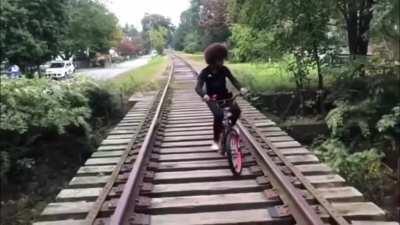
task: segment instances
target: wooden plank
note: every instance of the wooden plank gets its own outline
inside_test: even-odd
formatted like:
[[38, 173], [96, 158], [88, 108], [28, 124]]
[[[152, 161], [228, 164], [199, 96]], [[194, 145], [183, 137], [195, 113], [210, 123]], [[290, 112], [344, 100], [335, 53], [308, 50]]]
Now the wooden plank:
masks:
[[182, 224], [183, 220], [185, 225], [213, 225], [217, 224], [221, 225], [236, 224], [260, 224], [277, 225], [281, 225], [285, 223], [282, 219], [274, 218], [268, 213], [267, 209], [263, 208], [264, 209], [244, 210], [218, 211], [216, 212], [192, 213], [175, 214], [157, 215], [151, 215], [151, 223], [159, 225], [173, 225]]
[[196, 126], [198, 124], [208, 123], [212, 123], [213, 119], [211, 118], [207, 118], [209, 119], [200, 119], [184, 120], [168, 120], [166, 124], [169, 125], [178, 125], [193, 124], [193, 126]]
[[276, 142], [280, 142], [293, 141], [294, 139], [292, 137], [288, 136], [277, 136], [273, 137], [268, 137], [269, 140], [275, 143]]
[[295, 147], [300, 147], [302, 146], [299, 142], [295, 141], [290, 141], [286, 142], [275, 142], [272, 144], [278, 148], [282, 148]]
[[309, 175], [323, 173], [328, 173], [332, 172], [332, 169], [328, 166], [324, 164], [320, 163], [321, 164], [317, 164], [299, 165], [294, 166], [301, 171], [300, 172], [304, 173], [303, 174]]
[[110, 135], [125, 134], [133, 135], [134, 134], [138, 131], [136, 130], [113, 130], [108, 134]]
[[112, 165], [116, 164], [120, 161], [120, 157], [111, 157], [107, 158], [92, 158], [88, 159], [85, 163], [85, 166], [96, 165]]
[[215, 150], [212, 150], [210, 146], [193, 146], [189, 147], [178, 147], [164, 148], [160, 148], [159, 151], [160, 154], [168, 154], [183, 153], [187, 153], [206, 152], [215, 152]]
[[84, 220], [74, 220], [70, 219], [72, 220], [64, 220], [50, 221], [46, 221], [36, 222], [32, 224], [34, 225], [61, 225], [59, 224], [66, 225], [87, 225], [87, 222]]
[[263, 132], [263, 136], [268, 137], [283, 136], [287, 135], [287, 133], [283, 131], [272, 131], [268, 132]]
[[211, 211], [219, 209], [230, 210], [239, 208], [244, 209], [250, 207], [256, 207], [267, 206], [272, 205], [277, 203], [277, 200], [270, 200], [266, 199], [263, 192], [251, 192], [249, 193], [240, 193], [226, 194], [208, 195], [186, 196], [170, 197], [152, 198], [150, 207], [147, 209], [151, 212], [164, 213], [179, 213], [192, 212]]
[[330, 174], [328, 175], [322, 175], [306, 176], [306, 177], [311, 183], [312, 184], [317, 187], [334, 187], [340, 185], [342, 185], [345, 181], [341, 176], [334, 174]]
[[276, 126], [276, 123], [270, 120], [266, 120], [268, 121], [256, 122], [253, 124], [257, 127], [265, 127]]
[[351, 221], [351, 224], [354, 225], [399, 225], [399, 223], [395, 222], [378, 221]]
[[215, 151], [216, 152], [208, 153], [209, 152], [201, 153], [197, 153], [177, 154], [163, 154], [159, 156], [158, 160], [162, 162], [163, 161], [177, 161], [182, 160], [180, 161], [195, 160], [220, 159], [224, 159], [225, 157]]
[[102, 141], [101, 145], [122, 145], [127, 144], [129, 143], [131, 139], [106, 139]]
[[353, 187], [335, 187], [331, 188], [319, 188], [317, 189], [320, 194], [326, 199], [332, 201], [342, 201], [340, 202], [347, 201], [345, 202], [354, 201], [352, 202], [358, 201], [362, 201], [363, 197], [363, 196], [358, 190]]
[[164, 137], [163, 140], [164, 142], [181, 141], [187, 141], [204, 140], [211, 140], [213, 139], [213, 135], [211, 134], [209, 135], [202, 135], [184, 136], [180, 136], [168, 137]]
[[79, 188], [75, 189], [64, 189], [57, 195], [57, 199], [65, 199], [84, 198], [94, 198], [100, 195], [101, 192], [103, 188]]
[[168, 116], [168, 120], [171, 121], [177, 121], [194, 120], [211, 119], [213, 119], [213, 117], [211, 113], [206, 113], [208, 114], [192, 115], [186, 115], [174, 116], [169, 114]]
[[183, 136], [187, 136], [202, 135], [207, 135], [212, 134], [212, 131], [208, 130], [200, 130], [196, 131], [189, 131], [173, 132], [167, 132], [163, 134], [165, 138], [166, 137]]
[[385, 212], [380, 208], [378, 206], [371, 202], [351, 202], [347, 203], [332, 203], [332, 206], [342, 215], [347, 218], [358, 219], [384, 219], [385, 215]]
[[90, 156], [94, 158], [109, 157], [120, 156], [125, 152], [123, 151], [96, 151], [98, 152], [95, 152]]
[[273, 132], [282, 131], [281, 128], [277, 127], [265, 127], [263, 128], [257, 128], [262, 132]]
[[[167, 124], [164, 126], [168, 129], [169, 128], [190, 128], [194, 127], [194, 125], [189, 123], [190, 124]], [[207, 127], [211, 126], [214, 124], [211, 122], [200, 122], [202, 123], [197, 123], [196, 122], [195, 127], [202, 127], [200, 126]]]
[[197, 113], [176, 113], [170, 112], [168, 115], [168, 119], [175, 119], [188, 118], [193, 117], [191, 118], [204, 117], [208, 117], [212, 116], [211, 112], [209, 111], [203, 111], [205, 112]]
[[226, 159], [218, 159], [216, 160], [211, 160], [191, 161], [167, 162], [159, 162], [158, 165], [157, 171], [176, 171], [189, 170], [210, 169], [225, 169], [230, 168]]
[[303, 148], [280, 148], [279, 150], [282, 154], [287, 155], [300, 155], [307, 154], [311, 154], [313, 153], [308, 150], [309, 149]]
[[298, 155], [286, 156], [285, 158], [289, 160], [291, 163], [296, 164], [314, 163], [320, 162], [319, 161], [319, 160], [316, 156], [311, 154], [306, 154], [308, 155]]
[[77, 186], [98, 185], [103, 185], [107, 182], [110, 177], [111, 176], [100, 175], [102, 176], [83, 176], [75, 177], [70, 181], [69, 185], [73, 186]]
[[182, 195], [197, 194], [216, 193], [214, 192], [223, 193], [233, 193], [241, 191], [248, 190], [262, 189], [255, 180], [234, 180], [232, 181], [226, 181], [204, 182], [187, 183], [169, 184], [158, 184], [153, 186], [152, 194], [161, 195], [166, 195], [177, 194]]
[[[188, 171], [166, 172], [161, 172], [155, 173], [154, 181], [157, 182], [174, 182], [191, 181], [195, 182], [196, 180], [200, 181], [203, 179], [222, 179], [226, 178], [231, 179], [233, 178], [232, 172], [228, 169], [218, 169], [214, 170], [196, 170]], [[247, 177], [252, 176], [251, 172], [248, 169], [244, 168], [242, 172], [241, 177], [239, 177], [243, 179]]]
[[204, 126], [200, 127], [192, 127], [176, 128], [166, 128], [164, 132], [177, 132], [194, 131], [202, 131], [206, 130], [210, 132], [212, 132], [212, 126]]
[[108, 135], [107, 139], [132, 139], [134, 137], [133, 134], [112, 134]]
[[42, 213], [42, 216], [47, 216], [66, 215], [70, 215], [83, 214], [88, 212], [91, 208], [94, 202], [80, 201], [76, 201], [78, 202], [59, 202], [51, 203], [46, 207]]
[[101, 146], [97, 149], [99, 150], [97, 151], [110, 151], [121, 150], [125, 150], [127, 148], [127, 144], [123, 144], [125, 145], [111, 145], [105, 146], [107, 145]]
[[117, 124], [117, 127], [136, 127], [141, 123], [139, 122], [125, 122], [121, 121], [121, 122]]
[[200, 146], [204, 146], [211, 145], [212, 141], [210, 140], [208, 141], [194, 141], [176, 142], [165, 142], [161, 143], [160, 147], [162, 148], [173, 147], [187, 147]]
[[115, 166], [84, 166], [80, 167], [77, 173], [78, 174], [82, 175], [83, 174], [103, 173], [111, 173], [115, 168]]

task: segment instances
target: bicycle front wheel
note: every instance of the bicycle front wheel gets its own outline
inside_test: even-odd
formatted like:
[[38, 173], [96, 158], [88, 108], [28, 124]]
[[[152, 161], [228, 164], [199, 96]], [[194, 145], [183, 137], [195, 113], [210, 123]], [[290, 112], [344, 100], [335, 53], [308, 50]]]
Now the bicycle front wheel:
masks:
[[229, 164], [231, 170], [234, 175], [237, 176], [241, 174], [243, 167], [243, 155], [240, 146], [240, 135], [235, 129], [231, 129], [227, 134], [225, 137], [226, 138], [224, 143], [225, 147], [225, 151], [226, 151]]

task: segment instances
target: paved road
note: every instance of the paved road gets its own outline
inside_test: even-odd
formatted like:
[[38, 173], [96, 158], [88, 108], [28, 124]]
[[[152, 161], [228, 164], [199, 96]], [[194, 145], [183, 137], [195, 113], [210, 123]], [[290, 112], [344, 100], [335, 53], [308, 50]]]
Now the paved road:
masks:
[[112, 78], [118, 75], [133, 69], [139, 67], [148, 63], [151, 58], [151, 56], [149, 55], [145, 55], [133, 60], [131, 60], [121, 63], [117, 64], [113, 64], [111, 67], [105, 68], [80, 69], [75, 73], [85, 75], [98, 80], [104, 80]]

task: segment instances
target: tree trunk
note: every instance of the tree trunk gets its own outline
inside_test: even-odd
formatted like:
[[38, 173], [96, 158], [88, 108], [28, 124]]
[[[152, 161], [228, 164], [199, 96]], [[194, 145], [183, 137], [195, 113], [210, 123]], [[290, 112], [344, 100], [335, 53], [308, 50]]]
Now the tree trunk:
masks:
[[320, 58], [319, 58], [317, 45], [314, 43], [313, 49], [314, 55], [314, 60], [316, 63], [317, 67], [318, 83], [318, 89], [322, 90], [323, 88], [324, 90], [324, 84], [323, 77], [321, 71]]
[[346, 21], [348, 36], [348, 42], [350, 54], [354, 57], [355, 56], [366, 56], [368, 52], [369, 39], [369, 35], [368, 35], [370, 27], [370, 23], [373, 16], [373, 0], [362, 0], [359, 6], [352, 1], [345, 3], [347, 7], [343, 12]]

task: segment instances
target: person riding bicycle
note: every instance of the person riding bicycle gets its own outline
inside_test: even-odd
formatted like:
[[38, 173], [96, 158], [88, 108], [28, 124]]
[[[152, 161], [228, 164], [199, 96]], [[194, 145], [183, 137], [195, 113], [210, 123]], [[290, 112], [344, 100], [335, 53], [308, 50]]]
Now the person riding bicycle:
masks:
[[[223, 111], [218, 105], [218, 103], [211, 100], [218, 100], [229, 99], [233, 96], [231, 92], [229, 92], [226, 86], [226, 79], [227, 77], [236, 89], [240, 90], [241, 94], [245, 94], [248, 89], [243, 88], [227, 67], [223, 65], [224, 61], [228, 55], [228, 50], [223, 44], [214, 43], [207, 47], [204, 52], [204, 57], [208, 66], [202, 70], [198, 76], [198, 80], [196, 85], [195, 90], [202, 98], [206, 102], [212, 113], [214, 118], [213, 129], [214, 134], [213, 137], [213, 142], [211, 147], [214, 151], [220, 149], [220, 138], [223, 127]], [[239, 107], [235, 102], [231, 102], [230, 105], [232, 115], [231, 117], [232, 125], [234, 125], [239, 117], [240, 117], [241, 111]]]

